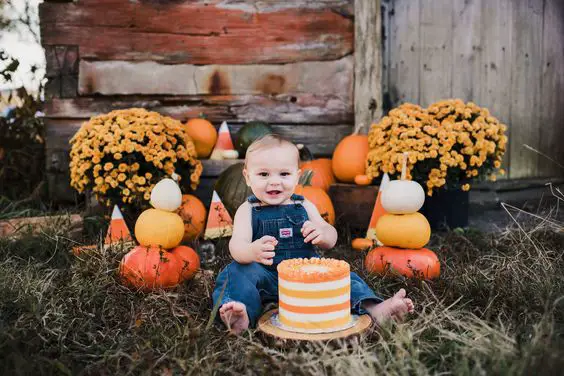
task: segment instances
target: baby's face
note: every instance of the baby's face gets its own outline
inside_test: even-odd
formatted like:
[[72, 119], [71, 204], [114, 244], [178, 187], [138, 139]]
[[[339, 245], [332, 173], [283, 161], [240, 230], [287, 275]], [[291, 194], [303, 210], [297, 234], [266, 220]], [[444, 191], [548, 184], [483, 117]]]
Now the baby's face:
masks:
[[253, 152], [248, 156], [247, 165], [243, 172], [246, 179], [247, 183], [251, 188], [254, 195], [262, 202], [271, 205], [277, 205], [288, 204], [298, 182], [300, 172], [298, 165], [299, 156], [296, 148], [291, 145], [283, 145], [266, 147]]

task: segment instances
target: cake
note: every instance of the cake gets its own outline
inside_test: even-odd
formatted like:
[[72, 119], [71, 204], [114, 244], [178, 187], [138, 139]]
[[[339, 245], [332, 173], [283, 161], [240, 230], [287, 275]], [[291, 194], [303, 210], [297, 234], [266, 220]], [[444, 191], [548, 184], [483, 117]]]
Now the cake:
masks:
[[350, 267], [347, 262], [335, 259], [319, 258], [304, 259], [300, 258], [282, 261], [278, 266], [279, 296], [279, 305], [278, 320], [284, 328], [291, 331], [311, 333], [328, 332], [340, 330], [350, 326], [351, 320], [350, 292], [351, 288], [350, 277]]

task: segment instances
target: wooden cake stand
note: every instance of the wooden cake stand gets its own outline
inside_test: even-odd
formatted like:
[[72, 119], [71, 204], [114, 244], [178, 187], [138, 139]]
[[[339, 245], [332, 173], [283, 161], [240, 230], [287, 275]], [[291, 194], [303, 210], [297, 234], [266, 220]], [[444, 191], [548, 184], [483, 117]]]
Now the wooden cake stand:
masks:
[[359, 316], [355, 325], [347, 329], [335, 332], [325, 333], [301, 333], [288, 331], [278, 327], [273, 324], [271, 318], [273, 314], [277, 313], [278, 308], [265, 312], [259, 320], [257, 329], [267, 335], [286, 340], [311, 341], [324, 341], [345, 338], [354, 335], [358, 335], [368, 330], [371, 325], [372, 321], [371, 317], [368, 315]]

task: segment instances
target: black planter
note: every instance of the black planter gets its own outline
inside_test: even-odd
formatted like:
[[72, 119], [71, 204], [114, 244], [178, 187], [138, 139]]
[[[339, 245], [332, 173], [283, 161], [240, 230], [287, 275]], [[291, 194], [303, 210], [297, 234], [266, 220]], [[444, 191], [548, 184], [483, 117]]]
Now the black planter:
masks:
[[445, 189], [433, 192], [433, 197], [426, 196], [424, 205], [421, 211], [426, 217], [430, 224], [432, 230], [440, 230], [453, 229], [457, 227], [466, 227], [468, 224], [469, 202], [469, 192], [460, 190], [448, 190]]

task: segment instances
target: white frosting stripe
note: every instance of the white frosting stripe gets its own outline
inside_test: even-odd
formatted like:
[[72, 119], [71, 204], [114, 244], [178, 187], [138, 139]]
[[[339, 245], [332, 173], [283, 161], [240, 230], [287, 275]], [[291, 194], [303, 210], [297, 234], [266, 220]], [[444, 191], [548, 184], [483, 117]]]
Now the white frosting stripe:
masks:
[[345, 317], [350, 315], [350, 310], [347, 309], [328, 313], [310, 314], [296, 313], [288, 311], [282, 308], [279, 308], [279, 314], [290, 320], [298, 322], [318, 322], [330, 320], [334, 320], [340, 318]]
[[350, 285], [350, 275], [346, 277], [339, 280], [327, 282], [313, 283], [307, 283], [293, 282], [289, 281], [279, 278], [279, 286], [292, 290], [313, 291], [327, 290], [331, 290]]
[[280, 293], [279, 296], [279, 300], [289, 305], [311, 307], [324, 306], [333, 305], [346, 302], [350, 300], [350, 293], [331, 298], [319, 299], [303, 299], [291, 297]]

